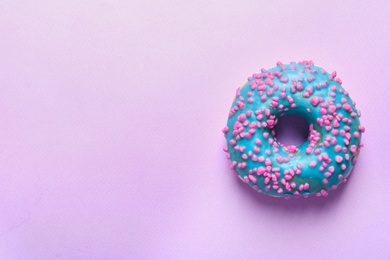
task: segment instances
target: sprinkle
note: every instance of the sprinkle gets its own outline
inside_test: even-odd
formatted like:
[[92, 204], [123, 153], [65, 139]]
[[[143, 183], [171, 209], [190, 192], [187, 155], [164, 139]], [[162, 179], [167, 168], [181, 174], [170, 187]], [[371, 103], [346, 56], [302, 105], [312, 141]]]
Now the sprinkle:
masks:
[[249, 177], [250, 181], [252, 181], [254, 183], [258, 182], [257, 181], [256, 177], [252, 175], [247, 176]]
[[337, 163], [341, 163], [343, 160], [344, 159], [340, 156], [336, 156], [336, 161]]
[[339, 152], [343, 149], [342, 148], [340, 145], [336, 145], [334, 149], [336, 153], [337, 152]]
[[320, 101], [318, 97], [314, 97], [311, 99], [311, 103], [313, 106], [317, 106]]

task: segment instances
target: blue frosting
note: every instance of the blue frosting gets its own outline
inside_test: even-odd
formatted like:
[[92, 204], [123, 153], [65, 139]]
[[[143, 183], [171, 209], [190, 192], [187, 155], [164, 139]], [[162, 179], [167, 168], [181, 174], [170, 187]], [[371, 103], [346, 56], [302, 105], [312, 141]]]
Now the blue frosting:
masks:
[[[227, 124], [223, 131], [227, 140], [226, 150], [232, 163], [231, 167], [241, 179], [260, 192], [273, 196], [304, 196], [312, 194], [327, 196], [329, 190], [334, 189], [347, 178], [356, 162], [360, 148], [361, 135], [364, 130], [360, 125], [360, 112], [355, 108], [355, 104], [341, 85], [341, 80], [337, 78], [335, 71], [331, 74], [310, 62], [299, 62], [301, 63], [279, 64], [275, 67], [254, 75], [238, 90], [230, 112]], [[289, 113], [305, 117], [310, 124], [310, 136], [304, 143], [296, 147], [292, 146], [288, 147], [281, 144], [275, 139], [273, 128], [278, 118]]]

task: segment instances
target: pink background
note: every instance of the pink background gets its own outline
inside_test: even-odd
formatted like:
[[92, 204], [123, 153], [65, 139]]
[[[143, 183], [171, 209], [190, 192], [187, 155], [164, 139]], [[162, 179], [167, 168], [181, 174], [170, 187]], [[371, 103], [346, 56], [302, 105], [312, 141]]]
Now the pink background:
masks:
[[[127, 1], [123, 0], [103, 1], [82, 0], [60, 1], [43, 1], [4, 0], [0, 4], [0, 259], [299, 259], [390, 259], [390, 238], [389, 155], [389, 120], [388, 109], [390, 94], [390, 1], [257, 1], [166, 1]], [[231, 173], [223, 152], [224, 140], [221, 130], [224, 125], [236, 89], [253, 73], [274, 66], [277, 60], [285, 61], [311, 59], [328, 70], [336, 70], [363, 114], [362, 122], [366, 127], [365, 146], [350, 180], [326, 198], [313, 198], [287, 201], [256, 194]]]

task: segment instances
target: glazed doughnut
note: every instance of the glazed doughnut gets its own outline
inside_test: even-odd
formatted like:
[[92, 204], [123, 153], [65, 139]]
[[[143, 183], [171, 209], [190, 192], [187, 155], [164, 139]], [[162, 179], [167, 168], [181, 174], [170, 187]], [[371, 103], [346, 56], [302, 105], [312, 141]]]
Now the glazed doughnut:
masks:
[[[255, 190], [272, 196], [288, 198], [292, 196], [299, 197], [314, 194], [318, 196], [326, 196], [330, 190], [336, 189], [339, 184], [346, 180], [355, 164], [362, 146], [361, 137], [364, 130], [359, 121], [360, 115], [349, 95], [342, 86], [336, 72], [329, 73], [317, 66], [311, 61], [284, 63], [278, 62], [277, 66], [268, 70], [262, 69], [260, 73], [252, 75], [242, 87], [237, 89], [235, 98], [231, 108], [226, 127], [222, 129], [227, 141], [227, 145], [224, 149], [231, 162], [231, 167], [240, 179], [247, 183]], [[309, 124], [309, 135], [306, 141], [298, 146], [281, 144], [275, 137], [274, 127], [280, 117], [289, 114], [305, 117]]]

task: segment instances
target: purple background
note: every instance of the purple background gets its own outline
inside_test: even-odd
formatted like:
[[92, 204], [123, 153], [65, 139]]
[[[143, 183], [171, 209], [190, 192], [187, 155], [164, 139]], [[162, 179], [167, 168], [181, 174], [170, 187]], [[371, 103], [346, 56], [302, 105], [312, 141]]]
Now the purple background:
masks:
[[[390, 259], [390, 230], [389, 163], [389, 136], [390, 1], [221, 1], [134, 1], [88, 1], [84, 0], [42, 1], [4, 0], [0, 4], [0, 259], [193, 259], [223, 259]], [[262, 68], [273, 67], [278, 60], [287, 61], [309, 59], [328, 70], [336, 70], [362, 113], [362, 123], [367, 127], [363, 139], [365, 145], [351, 179], [328, 197], [288, 200], [270, 198], [254, 192], [231, 173], [223, 152], [224, 140], [222, 133], [236, 88], [242, 85], [248, 76]]]

